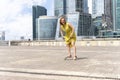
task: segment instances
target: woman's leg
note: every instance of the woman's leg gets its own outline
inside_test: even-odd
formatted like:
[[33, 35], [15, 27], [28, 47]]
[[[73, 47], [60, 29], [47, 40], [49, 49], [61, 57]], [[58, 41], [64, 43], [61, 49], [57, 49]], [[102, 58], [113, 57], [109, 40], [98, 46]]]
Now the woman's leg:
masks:
[[73, 59], [75, 60], [77, 58], [76, 53], [76, 49], [75, 42], [72, 42], [72, 45], [74, 50], [74, 54], [73, 57], [74, 55]]
[[71, 51], [70, 44], [65, 45], [67, 46], [68, 52], [68, 57], [71, 57]]

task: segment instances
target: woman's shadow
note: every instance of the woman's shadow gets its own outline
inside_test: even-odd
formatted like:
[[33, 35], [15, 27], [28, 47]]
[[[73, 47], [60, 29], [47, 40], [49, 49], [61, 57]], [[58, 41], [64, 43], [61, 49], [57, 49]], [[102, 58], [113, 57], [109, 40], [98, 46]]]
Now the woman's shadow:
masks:
[[[89, 59], [87, 57], [78, 57], [74, 60], [82, 60]], [[73, 58], [64, 58], [64, 60], [73, 60]]]
[[86, 57], [77, 57], [76, 61], [77, 60], [84, 60], [89, 58]]

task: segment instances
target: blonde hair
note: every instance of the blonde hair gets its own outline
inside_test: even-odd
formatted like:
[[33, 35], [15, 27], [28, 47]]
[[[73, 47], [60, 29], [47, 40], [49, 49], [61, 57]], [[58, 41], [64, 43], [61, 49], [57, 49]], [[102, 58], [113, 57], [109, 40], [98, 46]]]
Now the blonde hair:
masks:
[[65, 20], [65, 24], [66, 24], [66, 20], [65, 17], [61, 17], [60, 20], [60, 25], [64, 25], [61, 23], [62, 18], [63, 19]]

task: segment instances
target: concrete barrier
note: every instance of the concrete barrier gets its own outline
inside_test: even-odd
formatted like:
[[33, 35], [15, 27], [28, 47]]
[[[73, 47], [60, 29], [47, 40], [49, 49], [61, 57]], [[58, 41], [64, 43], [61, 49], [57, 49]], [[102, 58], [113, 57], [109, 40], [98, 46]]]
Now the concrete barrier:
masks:
[[[65, 42], [63, 41], [11, 41], [11, 47], [13, 45], [14, 47], [14, 44], [18, 46], [65, 46]], [[120, 40], [114, 40], [110, 39], [112, 40], [82, 40], [76, 41], [76, 46], [89, 46], [87, 47], [92, 46], [120, 46]]]

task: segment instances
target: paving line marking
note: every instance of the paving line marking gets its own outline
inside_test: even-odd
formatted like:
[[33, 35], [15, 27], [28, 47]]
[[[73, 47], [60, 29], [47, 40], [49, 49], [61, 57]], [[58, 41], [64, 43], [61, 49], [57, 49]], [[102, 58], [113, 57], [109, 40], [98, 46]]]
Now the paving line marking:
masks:
[[2, 68], [1, 66], [0, 71], [1, 72], [6, 72], [13, 73], [22, 74], [20, 73], [28, 74], [39, 75], [54, 76], [58, 76], [71, 77], [75, 77], [88, 78], [103, 79], [107, 79], [114, 80], [112, 79], [116, 80], [120, 80], [120, 76], [118, 77], [119, 76], [111, 77], [111, 75], [106, 74], [108, 75], [103, 74], [105, 75], [98, 74], [94, 74], [90, 75], [90, 73], [80, 72], [69, 71], [65, 71], [51, 70], [42, 70], [32, 69], [28, 69], [14, 68]]

